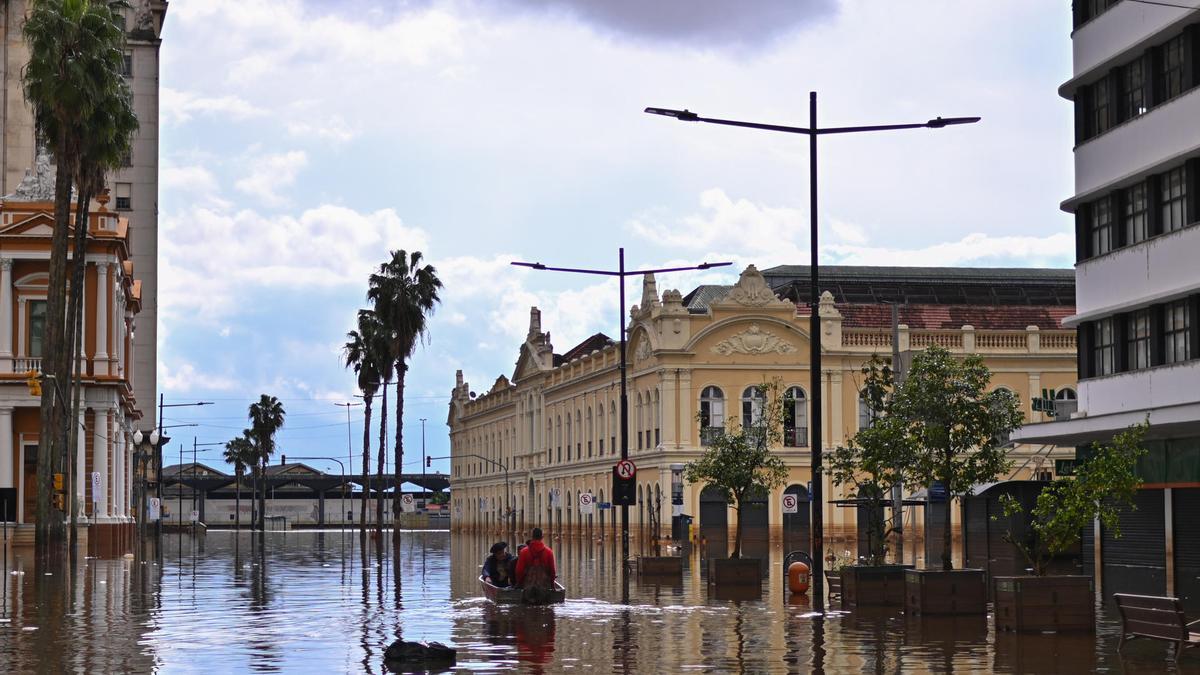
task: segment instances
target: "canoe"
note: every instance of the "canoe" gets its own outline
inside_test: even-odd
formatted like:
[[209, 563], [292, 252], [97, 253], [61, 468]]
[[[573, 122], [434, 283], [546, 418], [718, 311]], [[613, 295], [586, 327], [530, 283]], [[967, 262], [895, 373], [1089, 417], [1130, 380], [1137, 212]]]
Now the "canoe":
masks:
[[[495, 604], [526, 604], [523, 600], [523, 590], [519, 588], [504, 588], [496, 586], [486, 581], [480, 575], [479, 580], [484, 596]], [[555, 580], [554, 590], [549, 593], [549, 597], [545, 604], [565, 603], [565, 587]]]

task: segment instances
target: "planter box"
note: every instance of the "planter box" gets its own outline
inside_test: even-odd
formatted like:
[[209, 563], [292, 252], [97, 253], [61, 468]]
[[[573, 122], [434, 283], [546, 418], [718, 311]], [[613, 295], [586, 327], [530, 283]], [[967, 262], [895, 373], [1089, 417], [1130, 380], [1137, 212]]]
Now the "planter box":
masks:
[[996, 630], [1025, 632], [1060, 631], [1095, 631], [1095, 594], [1093, 578], [1089, 576], [1020, 576], [1016, 577], [996, 577], [994, 581], [994, 609]]
[[677, 576], [682, 575], [683, 566], [681, 557], [669, 556], [639, 556], [637, 560], [637, 571], [640, 576]]
[[846, 566], [841, 569], [841, 598], [842, 608], [874, 606], [904, 606], [904, 571], [912, 569], [912, 565], [882, 565], [880, 566]]
[[980, 569], [936, 570], [920, 570], [912, 569], [905, 572], [905, 610], [909, 615], [984, 615], [987, 608], [987, 588], [985, 571]]
[[757, 559], [739, 558], [715, 558], [710, 560], [708, 579], [709, 584], [735, 586], [761, 586], [762, 578], [761, 560]]

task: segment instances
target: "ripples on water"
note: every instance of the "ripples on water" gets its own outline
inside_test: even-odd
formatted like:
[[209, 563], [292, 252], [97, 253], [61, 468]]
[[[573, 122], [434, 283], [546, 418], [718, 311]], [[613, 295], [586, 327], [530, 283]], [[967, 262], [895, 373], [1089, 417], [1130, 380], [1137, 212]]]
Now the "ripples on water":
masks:
[[[1115, 654], [1115, 626], [1104, 611], [1098, 635], [996, 635], [985, 617], [908, 619], [898, 610], [834, 612], [818, 620], [804, 597], [790, 598], [782, 590], [781, 549], [772, 547], [770, 575], [756, 600], [713, 598], [701, 572], [702, 551], [691, 551], [681, 581], [655, 584], [632, 580], [625, 596], [613, 545], [584, 538], [552, 542], [569, 598], [567, 604], [548, 608], [497, 607], [479, 597], [477, 571], [491, 541], [441, 532], [402, 532], [398, 565], [387, 542], [380, 557], [372, 547], [365, 555], [355, 533], [301, 531], [267, 534], [263, 547], [248, 533], [212, 532], [200, 538], [165, 534], [160, 558], [147, 560], [80, 560], [75, 570], [36, 570], [27, 551], [10, 551], [0, 612], [0, 672], [383, 672], [382, 651], [393, 639], [436, 640], [458, 647], [458, 670], [483, 671], [565, 672], [598, 669], [605, 672], [880, 672], [1163, 672], [1169, 668], [1165, 645], [1131, 643], [1123, 660]], [[1188, 654], [1181, 663], [1184, 671], [1200, 666], [1200, 657]]]

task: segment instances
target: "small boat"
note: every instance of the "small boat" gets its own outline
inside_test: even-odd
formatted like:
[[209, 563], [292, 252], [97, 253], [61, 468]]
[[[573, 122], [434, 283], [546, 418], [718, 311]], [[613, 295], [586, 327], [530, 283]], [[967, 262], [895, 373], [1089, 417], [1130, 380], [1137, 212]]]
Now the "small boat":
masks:
[[[479, 580], [484, 596], [496, 604], [526, 604], [523, 598], [523, 588], [504, 588], [496, 586], [486, 581], [480, 575]], [[548, 597], [543, 604], [565, 603], [565, 587], [555, 580], [553, 590], [548, 593]]]

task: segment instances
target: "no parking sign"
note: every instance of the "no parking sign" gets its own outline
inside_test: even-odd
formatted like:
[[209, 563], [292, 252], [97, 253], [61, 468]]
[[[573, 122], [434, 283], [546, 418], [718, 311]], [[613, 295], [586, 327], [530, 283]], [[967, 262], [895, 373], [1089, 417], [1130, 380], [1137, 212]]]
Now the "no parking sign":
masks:
[[798, 513], [798, 497], [794, 494], [785, 494], [782, 499], [783, 511], [784, 514], [794, 514]]

